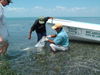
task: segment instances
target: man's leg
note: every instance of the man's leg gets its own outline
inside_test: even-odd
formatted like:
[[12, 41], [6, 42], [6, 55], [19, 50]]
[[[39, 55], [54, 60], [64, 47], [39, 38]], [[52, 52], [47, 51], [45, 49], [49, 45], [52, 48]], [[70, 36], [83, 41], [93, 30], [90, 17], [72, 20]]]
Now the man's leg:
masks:
[[54, 44], [50, 44], [51, 52], [52, 50], [55, 54], [56, 51], [55, 46]]
[[42, 34], [42, 38], [44, 36], [46, 36], [46, 32], [43, 32]]
[[2, 53], [2, 48], [0, 46], [0, 56]]
[[3, 50], [3, 39], [4, 38], [0, 37], [0, 54], [2, 54]]
[[38, 36], [37, 42], [42, 38], [42, 34], [41, 33], [37, 33], [37, 38]]
[[3, 45], [0, 47], [0, 54], [1, 54], [5, 55], [8, 47], [9, 45], [7, 41], [3, 41], [1, 44]]
[[53, 44], [50, 44], [50, 48], [51, 47], [53, 51], [64, 51], [68, 50], [68, 47], [65, 48], [65, 47]]
[[10, 44], [6, 41], [3, 48], [3, 54], [5, 55], [7, 51], [9, 45]]
[[38, 42], [41, 38], [42, 39], [43, 36], [46, 36], [46, 32], [42, 32], [44, 33], [37, 33], [38, 40], [37, 40]]

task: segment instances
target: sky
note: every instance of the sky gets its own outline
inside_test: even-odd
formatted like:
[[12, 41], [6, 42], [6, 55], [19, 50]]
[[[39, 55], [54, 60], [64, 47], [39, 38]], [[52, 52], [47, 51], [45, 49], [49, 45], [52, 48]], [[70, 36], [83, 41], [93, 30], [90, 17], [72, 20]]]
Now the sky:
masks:
[[46, 16], [61, 17], [100, 17], [100, 0], [12, 0], [12, 2], [14, 2], [9, 5], [5, 7], [5, 13], [6, 17], [33, 17], [42, 16]]

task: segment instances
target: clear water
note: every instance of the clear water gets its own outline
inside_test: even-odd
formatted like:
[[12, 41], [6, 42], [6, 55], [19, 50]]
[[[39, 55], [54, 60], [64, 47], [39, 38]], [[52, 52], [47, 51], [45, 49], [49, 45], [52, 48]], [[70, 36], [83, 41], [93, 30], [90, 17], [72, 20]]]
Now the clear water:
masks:
[[[0, 75], [6, 75], [10, 74], [15, 75], [100, 75], [100, 44], [91, 43], [93, 44], [80, 42], [71, 41], [70, 44], [70, 50], [66, 52], [59, 52], [55, 54], [52, 53], [49, 48], [44, 48], [42, 53], [36, 53], [36, 48], [34, 48], [35, 43], [36, 45], [37, 37], [35, 32], [33, 32], [31, 40], [28, 40], [28, 35], [30, 28], [31, 27], [33, 23], [36, 18], [7, 18], [6, 21], [7, 26], [8, 24], [9, 36], [10, 34], [9, 39], [10, 45], [8, 49], [7, 53], [11, 56], [10, 59], [4, 58], [5, 59], [0, 59], [0, 66], [1, 72], [0, 70]], [[100, 24], [100, 17], [59, 17], [59, 18], [71, 20], [78, 21], [93, 23], [95, 23]], [[49, 34], [53, 34], [56, 32], [52, 30], [50, 25], [47, 25], [47, 32], [49, 36]], [[5, 68], [6, 67], [8, 68]]]

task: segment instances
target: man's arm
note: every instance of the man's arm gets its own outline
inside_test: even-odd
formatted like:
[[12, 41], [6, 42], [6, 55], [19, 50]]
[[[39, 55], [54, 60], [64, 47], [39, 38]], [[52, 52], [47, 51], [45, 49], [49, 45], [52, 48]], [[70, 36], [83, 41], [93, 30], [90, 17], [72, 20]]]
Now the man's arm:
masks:
[[31, 27], [28, 38], [30, 40], [31, 39], [32, 29]]
[[48, 19], [53, 19], [53, 17], [49, 17]]
[[32, 33], [35, 29], [35, 25], [34, 23], [29, 32], [28, 40], [29, 39], [30, 41]]
[[54, 41], [53, 40], [49, 40], [49, 38], [47, 41], [54, 44]]
[[[47, 38], [47, 41], [51, 43], [55, 44], [54, 41]], [[49, 35], [46, 37], [50, 37], [53, 38], [57, 36], [58, 35]]]
[[37, 26], [38, 19], [37, 19], [32, 26], [29, 32], [28, 40], [29, 39], [31, 39], [32, 32], [36, 29], [36, 24]]
[[1, 18], [3, 14], [3, 10], [0, 6], [0, 18]]
[[57, 36], [58, 35], [49, 35], [46, 37], [50, 37], [53, 38]]
[[45, 17], [45, 20], [48, 21], [48, 19], [52, 19], [53, 21], [53, 17]]

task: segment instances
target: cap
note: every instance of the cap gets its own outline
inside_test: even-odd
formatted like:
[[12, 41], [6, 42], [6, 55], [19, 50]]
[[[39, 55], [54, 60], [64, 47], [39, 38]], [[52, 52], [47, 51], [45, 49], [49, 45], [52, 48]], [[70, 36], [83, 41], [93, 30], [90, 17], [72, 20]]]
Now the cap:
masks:
[[64, 26], [61, 24], [54, 24], [56, 25], [52, 26], [52, 30], [53, 28], [54, 30], [58, 28], [62, 28]]
[[46, 18], [42, 17], [39, 17], [39, 22], [40, 24], [44, 24], [45, 23], [44, 19]]

